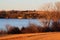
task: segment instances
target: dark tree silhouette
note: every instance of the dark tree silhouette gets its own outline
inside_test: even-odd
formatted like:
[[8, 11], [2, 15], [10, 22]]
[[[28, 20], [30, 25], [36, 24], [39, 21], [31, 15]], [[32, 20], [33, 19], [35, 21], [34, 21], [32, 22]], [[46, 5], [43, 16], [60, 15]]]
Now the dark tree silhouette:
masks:
[[18, 27], [14, 27], [10, 30], [8, 30], [8, 34], [17, 34], [21, 33], [21, 32]]
[[58, 22], [53, 22], [52, 29], [52, 31], [60, 31], [60, 23]]

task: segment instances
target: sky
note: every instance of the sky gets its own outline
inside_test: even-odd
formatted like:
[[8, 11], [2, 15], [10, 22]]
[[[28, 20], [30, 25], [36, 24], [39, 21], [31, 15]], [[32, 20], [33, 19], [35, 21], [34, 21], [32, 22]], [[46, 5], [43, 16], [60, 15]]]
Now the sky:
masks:
[[37, 10], [41, 7], [40, 6], [46, 3], [53, 2], [53, 3], [59, 1], [60, 1], [60, 0], [0, 0], [0, 10]]

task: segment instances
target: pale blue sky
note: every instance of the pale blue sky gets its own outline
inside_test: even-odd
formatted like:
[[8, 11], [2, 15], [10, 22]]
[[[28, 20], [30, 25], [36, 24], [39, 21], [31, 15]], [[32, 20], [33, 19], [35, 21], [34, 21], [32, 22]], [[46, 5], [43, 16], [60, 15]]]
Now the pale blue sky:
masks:
[[50, 2], [55, 2], [60, 0], [0, 0], [0, 10], [35, 10], [39, 8], [42, 4]]

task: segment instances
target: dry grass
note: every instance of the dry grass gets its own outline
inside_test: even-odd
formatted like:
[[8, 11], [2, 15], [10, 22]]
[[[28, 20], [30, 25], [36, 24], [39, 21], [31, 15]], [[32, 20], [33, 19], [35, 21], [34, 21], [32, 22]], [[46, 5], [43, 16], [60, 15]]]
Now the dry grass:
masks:
[[19, 34], [9, 35], [1, 37], [0, 36], [0, 40], [60, 40], [60, 32], [49, 32], [45, 33], [37, 33], [25, 34]]

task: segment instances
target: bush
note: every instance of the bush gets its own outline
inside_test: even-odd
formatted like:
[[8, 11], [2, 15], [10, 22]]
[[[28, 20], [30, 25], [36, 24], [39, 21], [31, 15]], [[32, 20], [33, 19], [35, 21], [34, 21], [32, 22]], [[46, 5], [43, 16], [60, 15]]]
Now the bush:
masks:
[[39, 32], [39, 31], [37, 27], [38, 26], [36, 26], [33, 24], [29, 25], [29, 26], [25, 28], [24, 27], [20, 30], [24, 33], [35, 33]]
[[3, 30], [0, 30], [0, 35], [5, 35], [7, 32]]
[[12, 26], [8, 25], [6, 25], [7, 29], [7, 33], [10, 34], [17, 34], [21, 33], [20, 29], [17, 27]]
[[10, 30], [8, 30], [8, 34], [17, 34], [21, 33], [21, 32], [18, 27], [14, 27]]
[[56, 32], [60, 31], [60, 24], [57, 22], [53, 22], [52, 29], [52, 31], [56, 31]]

